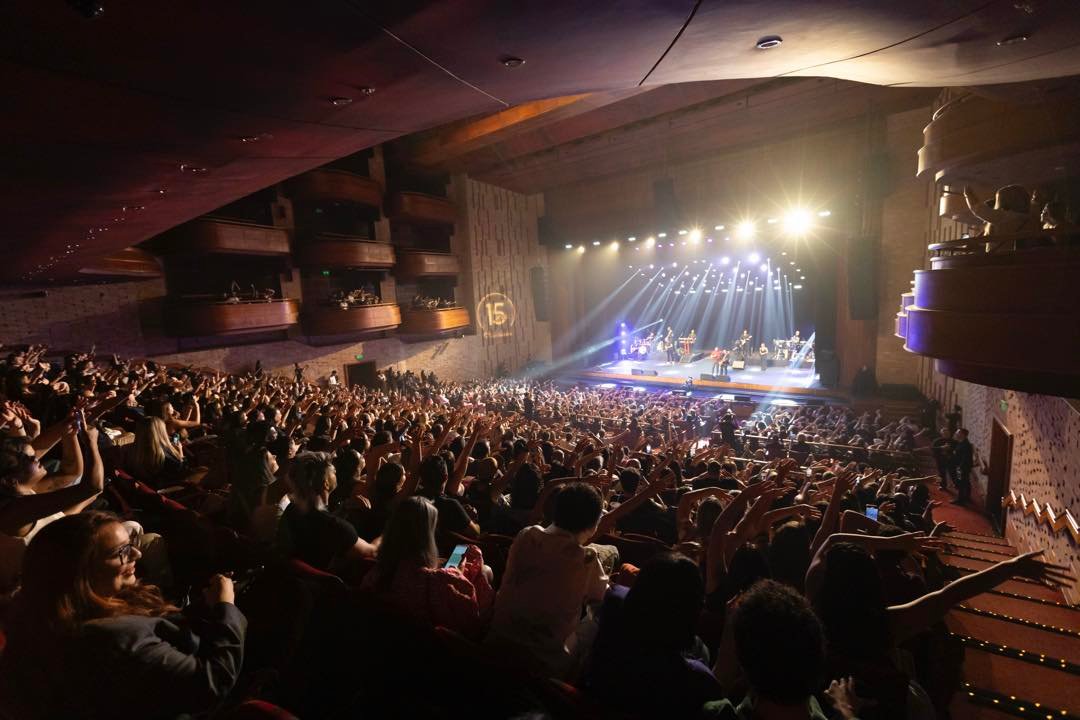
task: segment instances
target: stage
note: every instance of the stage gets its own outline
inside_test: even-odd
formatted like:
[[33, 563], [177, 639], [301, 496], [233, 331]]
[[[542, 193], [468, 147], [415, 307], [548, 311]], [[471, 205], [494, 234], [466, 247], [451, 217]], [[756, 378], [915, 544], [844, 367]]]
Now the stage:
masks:
[[617, 385], [632, 386], [655, 390], [682, 390], [688, 377], [692, 378], [694, 393], [725, 394], [736, 394], [757, 399], [767, 397], [782, 397], [804, 401], [815, 398], [836, 402], [850, 399], [845, 393], [822, 387], [812, 365], [805, 364], [800, 367], [791, 367], [784, 361], [772, 361], [777, 363], [763, 370], [758, 362], [750, 363], [742, 370], [729, 369], [730, 382], [702, 380], [700, 375], [710, 373], [714, 364], [707, 356], [694, 362], [670, 364], [658, 359], [613, 361], [567, 375], [570, 379], [603, 385], [609, 383]]

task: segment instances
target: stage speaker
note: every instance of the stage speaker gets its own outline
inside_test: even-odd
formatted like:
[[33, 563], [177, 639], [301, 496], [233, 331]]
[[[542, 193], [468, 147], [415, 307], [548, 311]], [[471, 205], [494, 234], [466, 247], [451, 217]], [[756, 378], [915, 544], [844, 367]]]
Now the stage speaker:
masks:
[[700, 379], [704, 381], [727, 382], [731, 382], [731, 379], [729, 375], [715, 375], [708, 373], [700, 373]]
[[851, 237], [848, 243], [848, 251], [846, 260], [847, 272], [849, 316], [853, 320], [869, 320], [877, 318], [876, 265], [875, 261], [877, 238], [869, 237]]
[[837, 387], [839, 383], [840, 369], [839, 360], [835, 352], [831, 350], [818, 350], [816, 362], [816, 369], [819, 375], [822, 386], [829, 388]]
[[745, 369], [746, 365], [745, 360], [735, 360], [731, 363], [732, 369], [741, 370]]
[[536, 266], [530, 269], [530, 277], [533, 300], [533, 304], [535, 320], [540, 321], [549, 321], [548, 298], [548, 286], [545, 268], [541, 266]]
[[648, 369], [636, 368], [632, 368], [631, 374], [635, 376], [658, 376], [658, 372], [656, 370]]
[[654, 215], [658, 228], [674, 229], [680, 226], [680, 220], [681, 216], [676, 199], [673, 178], [667, 177], [653, 181], [653, 195]]

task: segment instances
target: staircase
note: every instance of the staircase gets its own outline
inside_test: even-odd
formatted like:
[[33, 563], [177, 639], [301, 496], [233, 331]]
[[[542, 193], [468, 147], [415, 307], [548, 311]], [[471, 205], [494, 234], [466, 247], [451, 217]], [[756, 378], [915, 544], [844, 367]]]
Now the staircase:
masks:
[[[1067, 720], [1080, 718], [1080, 609], [1067, 605], [1060, 591], [1026, 580], [1011, 580], [951, 610], [946, 619], [947, 628], [965, 644], [962, 691], [954, 696], [950, 709], [953, 720], [1003, 720], [1008, 717], [1038, 720]], [[1003, 538], [993, 535], [987, 519], [975, 509], [948, 504], [952, 496], [934, 487], [931, 493], [944, 504], [935, 510], [935, 519], [948, 521], [956, 530], [946, 536], [951, 548], [940, 557], [961, 574], [979, 570], [1019, 552]]]

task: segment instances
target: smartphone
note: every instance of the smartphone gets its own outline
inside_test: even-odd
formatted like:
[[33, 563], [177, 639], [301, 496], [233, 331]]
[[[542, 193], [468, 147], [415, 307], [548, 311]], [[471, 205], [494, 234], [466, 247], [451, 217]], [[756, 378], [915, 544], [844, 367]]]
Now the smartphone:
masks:
[[879, 514], [878, 508], [875, 506], [867, 506], [865, 513], [868, 518], [877, 522]]
[[459, 544], [454, 549], [447, 561], [444, 567], [449, 568], [459, 568], [464, 559], [468, 546], [465, 544]]

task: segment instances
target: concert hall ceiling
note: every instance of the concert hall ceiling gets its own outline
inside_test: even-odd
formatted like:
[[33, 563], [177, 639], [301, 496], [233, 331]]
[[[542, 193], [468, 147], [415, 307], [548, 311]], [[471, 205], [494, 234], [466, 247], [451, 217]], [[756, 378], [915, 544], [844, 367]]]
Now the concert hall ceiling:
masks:
[[[39, 0], [8, 5], [0, 31], [0, 59], [4, 96], [0, 197], [5, 217], [3, 282], [67, 280], [96, 258], [129, 246], [270, 184], [375, 144], [462, 119], [504, 114], [588, 113], [601, 131], [749, 90], [802, 87], [813, 77], [913, 88], [1009, 83], [1080, 74], [1080, 15], [1073, 0], [907, 0], [627, 0], [622, 2], [447, 0], [420, 2], [193, 0], [176, 4], [141, 0]], [[509, 164], [502, 184], [527, 190], [565, 181], [558, 174], [529, 180], [530, 169]], [[426, 146], [414, 144], [437, 167], [455, 166], [440, 150], [438, 135]], [[587, 123], [563, 127], [570, 134], [592, 135]], [[783, 43], [768, 50], [756, 46], [775, 35]], [[523, 133], [517, 143], [537, 142], [537, 136]], [[883, 89], [870, 102], [890, 103]]]

